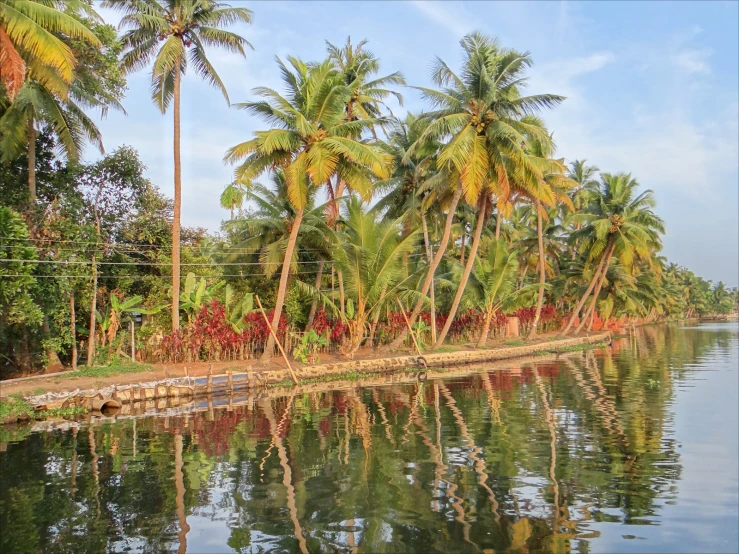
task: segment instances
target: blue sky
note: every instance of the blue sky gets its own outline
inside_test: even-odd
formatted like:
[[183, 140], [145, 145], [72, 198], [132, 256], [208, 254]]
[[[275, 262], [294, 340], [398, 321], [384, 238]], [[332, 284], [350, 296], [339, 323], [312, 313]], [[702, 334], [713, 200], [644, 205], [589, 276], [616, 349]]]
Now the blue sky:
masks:
[[[562, 106], [543, 115], [558, 144], [558, 155], [570, 160], [583, 158], [607, 172], [631, 171], [641, 184], [656, 191], [659, 213], [667, 222], [664, 255], [707, 278], [739, 285], [739, 34], [739, 3], [733, 2], [401, 2], [233, 2], [254, 10], [254, 24], [232, 28], [247, 38], [255, 48], [246, 59], [214, 50], [210, 57], [227, 86], [233, 103], [253, 98], [250, 91], [255, 86], [281, 87], [274, 57], [294, 55], [310, 61], [323, 58], [326, 40], [341, 45], [350, 34], [355, 42], [365, 38], [382, 63], [383, 74], [401, 70], [410, 85], [429, 86], [429, 63], [437, 55], [456, 69], [460, 61], [459, 38], [474, 29], [498, 36], [504, 45], [531, 52], [535, 64], [530, 73], [529, 91], [562, 94], [568, 98]], [[192, 75], [184, 79], [182, 118], [183, 192], [183, 224], [217, 231], [227, 214], [217, 201], [233, 170], [221, 162], [225, 149], [247, 139], [265, 124], [246, 114], [229, 108], [222, 96]], [[152, 179], [166, 194], [172, 194], [172, 114], [160, 115], [149, 98], [149, 76], [143, 72], [130, 77], [125, 106], [129, 115], [112, 113], [100, 124], [107, 151], [125, 143], [138, 149]], [[391, 106], [396, 114], [424, 109], [424, 103], [413, 89], [406, 89], [404, 107]], [[99, 10], [106, 20], [117, 25], [119, 14], [108, 10]]]

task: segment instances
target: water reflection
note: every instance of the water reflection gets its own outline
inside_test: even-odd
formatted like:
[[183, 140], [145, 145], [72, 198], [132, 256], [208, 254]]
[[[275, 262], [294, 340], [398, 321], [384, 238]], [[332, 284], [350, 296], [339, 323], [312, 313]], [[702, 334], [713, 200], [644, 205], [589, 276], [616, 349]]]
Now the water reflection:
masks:
[[[0, 551], [9, 552], [177, 551], [182, 552], [452, 552], [737, 551], [737, 534], [708, 531], [735, 525], [737, 514], [736, 434], [717, 432], [722, 448], [713, 448], [716, 475], [682, 470], [707, 448], [695, 435], [681, 439], [677, 418], [687, 418], [700, 429], [737, 417], [736, 376], [738, 338], [736, 325], [715, 325], [689, 329], [670, 326], [640, 328], [633, 339], [616, 341], [611, 349], [573, 354], [507, 369], [421, 383], [260, 398], [239, 406], [224, 405], [184, 415], [100, 421], [67, 430], [21, 436], [23, 431], [2, 430], [0, 489]], [[703, 383], [722, 389], [734, 387], [728, 402], [717, 404], [699, 389]], [[705, 487], [707, 492], [682, 498], [680, 491]]]

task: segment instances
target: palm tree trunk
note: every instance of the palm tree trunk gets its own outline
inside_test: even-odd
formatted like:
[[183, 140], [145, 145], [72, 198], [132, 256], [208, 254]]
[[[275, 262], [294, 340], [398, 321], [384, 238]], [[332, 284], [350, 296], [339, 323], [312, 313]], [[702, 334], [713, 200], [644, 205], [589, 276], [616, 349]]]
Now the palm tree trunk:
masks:
[[180, 269], [180, 230], [181, 208], [181, 171], [180, 138], [180, 103], [181, 73], [177, 69], [174, 75], [174, 94], [173, 99], [174, 105], [174, 201], [172, 235], [172, 303], [171, 310], [172, 332], [179, 330]]
[[34, 125], [34, 121], [33, 117], [30, 117], [28, 123], [27, 135], [28, 145], [28, 183], [30, 204], [34, 205], [37, 197], [36, 192], [36, 131]]
[[[373, 345], [374, 337], [379, 320], [381, 309], [377, 309], [373, 317], [370, 328], [370, 332], [367, 343], [371, 348]], [[384, 284], [381, 293], [378, 303], [381, 306], [386, 293], [387, 288], [387, 284]]]
[[606, 250], [595, 273], [592, 278], [590, 284], [573, 311], [567, 324], [561, 332], [559, 336], [565, 336], [572, 327], [577, 316], [587, 300], [600, 276], [606, 258], [611, 246], [609, 245]]
[[71, 350], [71, 366], [73, 370], [77, 370], [77, 362], [78, 354], [77, 350], [76, 331], [76, 319], [75, 304], [74, 291], [70, 295], [70, 328], [72, 339]]
[[486, 346], [487, 340], [494, 311], [488, 311], [485, 318], [483, 328], [479, 339], [477, 345], [478, 348], [482, 348]]
[[[448, 211], [444, 229], [439, 247], [430, 265], [421, 289], [421, 295], [427, 294], [434, 279], [435, 271], [440, 263], [448, 244], [451, 233], [452, 225], [457, 206], [462, 195], [462, 189], [460, 185], [455, 193]], [[421, 298], [416, 304], [413, 311], [409, 317], [409, 325], [412, 327], [421, 311], [425, 302]], [[397, 338], [389, 344], [389, 349], [396, 349], [400, 347], [406, 338], [408, 331], [407, 329], [403, 329]]]
[[[301, 225], [304, 212], [303, 208], [296, 211], [289, 237], [282, 266], [281, 274], [277, 296], [275, 303], [273, 319], [271, 324], [273, 329], [277, 332], [286, 293], [292, 258], [296, 246], [298, 233]], [[275, 344], [274, 336], [270, 332], [261, 360], [268, 360], [271, 358]]]
[[534, 320], [532, 324], [528, 335], [528, 339], [532, 339], [536, 337], [537, 333], [537, 328], [539, 321], [543, 304], [544, 292], [544, 288], [546, 279], [545, 262], [545, 255], [543, 241], [542, 218], [539, 203], [537, 199], [536, 203], [537, 217], [537, 228], [539, 255], [540, 283], [538, 294], [537, 305]]
[[[431, 305], [430, 309], [431, 319], [431, 333], [432, 343], [436, 343], [437, 334], [436, 323], [435, 300], [435, 291], [434, 282], [432, 279], [430, 290], [430, 297]], [[428, 229], [425, 212], [422, 212], [421, 216], [427, 257], [429, 264], [431, 264], [433, 259], [432, 248], [430, 243]]]
[[606, 256], [604, 266], [601, 273], [595, 288], [592, 299], [587, 311], [582, 320], [574, 332], [580, 332], [589, 317], [594, 317], [595, 305], [599, 294], [606, 277], [612, 256], [613, 250], [613, 245], [609, 250]]
[[[317, 310], [318, 302], [318, 298], [317, 296], [313, 299], [305, 330], [306, 332], [310, 330], [312, 326], [315, 316]], [[315, 288], [320, 291], [320, 289], [325, 261], [323, 260], [319, 260], [318, 270], [315, 283]]]
[[474, 264], [486, 216], [487, 199], [482, 199], [482, 205], [477, 218], [477, 223], [473, 240], [467, 262], [449, 313], [444, 326], [433, 347], [435, 349], [439, 348], [443, 343], [453, 322], [457, 310]]

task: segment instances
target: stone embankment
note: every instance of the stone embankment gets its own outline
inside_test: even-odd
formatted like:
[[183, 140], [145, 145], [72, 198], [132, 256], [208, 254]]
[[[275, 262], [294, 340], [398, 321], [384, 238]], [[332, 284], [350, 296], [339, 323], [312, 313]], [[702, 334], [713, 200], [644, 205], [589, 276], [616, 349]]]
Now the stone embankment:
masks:
[[[293, 387], [284, 385], [290, 377], [287, 369], [254, 369], [243, 373], [229, 372], [225, 375], [208, 375], [204, 377], [190, 377], [124, 385], [113, 385], [100, 389], [64, 391], [24, 397], [24, 400], [36, 410], [48, 410], [71, 407], [83, 407], [92, 411], [119, 410], [127, 405], [142, 404], [145, 411], [147, 402], [157, 405], [184, 404], [194, 401], [199, 397], [225, 394], [232, 395], [238, 391], [262, 391], [277, 387], [285, 393], [285, 389]], [[556, 354], [578, 346], [611, 342], [611, 334], [607, 332], [588, 336], [540, 342], [535, 344], [483, 350], [470, 350], [430, 353], [419, 356], [402, 356], [306, 366], [295, 370], [300, 383], [294, 391], [309, 390], [311, 385], [322, 381], [337, 381], [343, 375], [357, 380], [357, 373], [362, 383], [372, 383], [381, 377], [379, 384], [384, 383], [383, 375], [387, 373], [391, 383], [406, 379], [414, 380], [422, 372], [427, 378], [449, 374], [443, 369], [455, 366], [464, 366], [463, 372], [469, 373], [486, 370], [481, 364], [549, 353]], [[410, 369], [418, 370], [413, 376], [406, 372]], [[341, 389], [337, 382], [329, 385]], [[392, 374], [401, 375], [397, 379]]]

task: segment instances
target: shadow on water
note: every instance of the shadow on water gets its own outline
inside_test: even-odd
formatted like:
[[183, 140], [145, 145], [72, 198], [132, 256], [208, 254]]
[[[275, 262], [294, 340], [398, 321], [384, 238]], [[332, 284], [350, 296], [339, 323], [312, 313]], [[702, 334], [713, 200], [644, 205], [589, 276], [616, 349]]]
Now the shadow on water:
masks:
[[[649, 326], [607, 348], [463, 377], [390, 386], [301, 394], [177, 415], [100, 420], [42, 434], [0, 429], [0, 552], [176, 551], [183, 552], [567, 552], [738, 551], [739, 538], [728, 530], [737, 520], [737, 439], [734, 427], [723, 430], [722, 422], [737, 419], [737, 325], [713, 324], [695, 327]], [[710, 472], [700, 471], [709, 450], [713, 467]]]

